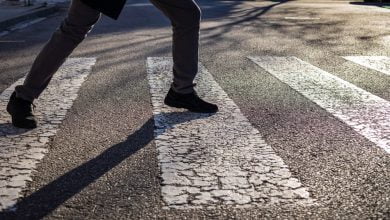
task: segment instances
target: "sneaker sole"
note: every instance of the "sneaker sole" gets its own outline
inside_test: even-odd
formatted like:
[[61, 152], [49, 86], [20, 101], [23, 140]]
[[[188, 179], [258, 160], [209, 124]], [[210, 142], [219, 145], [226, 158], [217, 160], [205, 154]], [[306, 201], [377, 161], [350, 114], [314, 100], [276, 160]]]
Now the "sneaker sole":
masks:
[[18, 128], [29, 129], [33, 129], [37, 128], [37, 124], [34, 122], [23, 122], [19, 121], [12, 117], [12, 125]]
[[206, 111], [201, 111], [196, 109], [185, 107], [187, 106], [181, 105], [182, 104], [175, 102], [177, 103], [170, 102], [170, 101], [165, 99], [164, 101], [164, 105], [165, 104], [168, 106], [176, 108], [183, 108], [189, 110], [190, 112], [199, 113], [214, 113], [218, 112], [218, 109], [214, 110]]

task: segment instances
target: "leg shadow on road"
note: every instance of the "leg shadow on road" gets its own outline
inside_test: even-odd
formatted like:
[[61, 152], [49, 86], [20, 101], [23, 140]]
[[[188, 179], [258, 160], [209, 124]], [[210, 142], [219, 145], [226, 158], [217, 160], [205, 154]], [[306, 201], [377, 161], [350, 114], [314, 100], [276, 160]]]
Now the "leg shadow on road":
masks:
[[[0, 219], [27, 219], [31, 220], [40, 219], [49, 214], [70, 198], [76, 195], [89, 185], [123, 161], [151, 142], [154, 138], [154, 128], [160, 131], [155, 133], [157, 135], [178, 124], [202, 118], [208, 117], [212, 114], [201, 114], [186, 112], [175, 112], [171, 113], [164, 113], [156, 115], [148, 120], [139, 129], [129, 136], [125, 141], [112, 146], [96, 157], [75, 168], [64, 174], [55, 180], [44, 186], [37, 191], [19, 201], [16, 205], [16, 211], [0, 212]], [[154, 118], [167, 121], [167, 126], [161, 126], [161, 123], [155, 127]]]
[[1, 124], [0, 122], [0, 137], [4, 137], [10, 135], [19, 135], [29, 132], [27, 131], [32, 131], [29, 129], [23, 129], [14, 127], [11, 123], [7, 123]]

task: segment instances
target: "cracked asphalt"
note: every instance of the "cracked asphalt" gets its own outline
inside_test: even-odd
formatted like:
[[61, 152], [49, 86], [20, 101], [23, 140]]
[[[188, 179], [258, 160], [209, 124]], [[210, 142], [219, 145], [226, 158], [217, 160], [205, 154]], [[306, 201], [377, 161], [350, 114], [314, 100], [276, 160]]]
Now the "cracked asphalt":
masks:
[[[47, 147], [48, 151], [33, 172], [15, 212], [2, 212], [0, 218], [5, 219], [239, 219], [390, 219], [390, 155], [313, 102], [249, 60], [247, 56], [295, 56], [385, 100], [390, 102], [390, 76], [346, 60], [342, 56], [390, 56], [389, 9], [365, 5], [358, 2], [322, 0], [313, 2], [308, 0], [288, 1], [220, 1], [202, 0], [198, 2], [202, 9], [200, 61], [223, 90], [238, 107], [253, 127], [261, 133], [263, 139], [283, 161], [288, 166], [293, 178], [297, 178], [315, 201], [315, 205], [267, 205], [255, 207], [237, 207], [233, 205], [190, 209], [165, 209], [165, 203], [161, 195], [162, 180], [154, 131], [153, 111], [146, 64], [147, 57], [170, 57], [171, 32], [169, 23], [158, 10], [142, 1], [128, 1], [128, 4], [142, 3], [142, 5], [126, 7], [118, 22], [103, 17], [89, 36], [74, 52], [72, 57], [97, 58], [96, 63], [78, 92], [78, 96], [58, 128], [56, 135], [50, 138]], [[1, 92], [25, 75], [35, 56], [65, 15], [65, 9], [42, 22], [12, 33], [0, 39], [0, 88]]]

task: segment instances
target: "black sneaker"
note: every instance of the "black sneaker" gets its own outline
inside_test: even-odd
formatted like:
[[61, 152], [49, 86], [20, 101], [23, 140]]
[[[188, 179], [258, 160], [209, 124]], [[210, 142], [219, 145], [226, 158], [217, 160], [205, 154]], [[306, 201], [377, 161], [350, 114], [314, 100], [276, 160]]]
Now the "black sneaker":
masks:
[[214, 113], [218, 111], [218, 109], [217, 105], [209, 103], [205, 101], [198, 97], [198, 96], [195, 92], [188, 94], [181, 94], [174, 91], [171, 88], [168, 93], [164, 100], [164, 103], [170, 107], [183, 108], [187, 109], [192, 112], [203, 113]]
[[33, 114], [32, 106], [35, 106], [32, 104], [33, 103], [26, 100], [16, 97], [16, 93], [14, 92], [13, 92], [8, 103], [7, 108], [8, 113], [12, 116], [12, 123], [15, 127], [29, 129], [33, 129], [37, 127], [37, 121], [34, 115]]

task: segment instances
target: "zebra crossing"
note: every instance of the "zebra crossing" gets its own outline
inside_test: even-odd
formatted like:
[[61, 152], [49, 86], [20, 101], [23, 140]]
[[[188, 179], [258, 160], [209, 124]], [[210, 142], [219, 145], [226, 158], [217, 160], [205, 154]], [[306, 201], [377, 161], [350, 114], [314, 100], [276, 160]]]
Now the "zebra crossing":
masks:
[[[308, 190], [300, 181], [298, 176], [293, 176], [284, 161], [262, 137], [261, 131], [253, 127], [234, 102], [213, 78], [211, 73], [201, 63], [199, 73], [196, 80], [198, 93], [207, 100], [217, 103], [220, 107], [220, 112], [213, 114], [196, 114], [164, 106], [162, 101], [169, 88], [169, 83], [172, 78], [172, 59], [164, 57], [149, 57], [146, 62], [155, 126], [155, 144], [157, 149], [161, 180], [161, 195], [166, 208], [186, 209], [212, 207], [223, 205], [233, 205], [237, 207], [261, 206], [271, 204], [286, 204], [309, 205], [316, 204]], [[6, 90], [0, 96], [0, 210], [13, 208], [27, 182], [31, 180], [32, 173], [47, 151], [47, 144], [54, 135], [76, 97], [79, 88], [90, 72], [96, 60], [92, 58], [73, 58], [68, 61], [55, 76], [48, 89], [37, 102], [38, 106], [38, 118], [43, 123], [37, 130], [27, 131], [12, 128], [9, 123], [9, 117], [5, 110], [6, 103], [15, 85], [20, 84], [22, 79]], [[307, 98], [369, 140], [386, 153], [390, 153], [390, 102], [360, 88], [296, 57], [250, 56], [249, 60]], [[384, 77], [388, 77], [390, 70], [390, 57], [344, 56], [346, 60], [382, 73]], [[66, 99], [60, 94], [66, 94]]]
[[197, 79], [197, 90], [200, 95], [218, 105], [220, 110], [216, 115], [199, 114], [178, 111], [163, 104], [164, 97], [170, 87], [172, 63], [171, 58], [148, 58], [148, 76], [151, 90], [155, 125], [155, 141], [159, 155], [162, 183], [162, 196], [168, 207], [176, 208], [198, 208], [204, 206], [208, 207], [212, 205], [244, 205], [253, 204], [260, 205], [278, 203], [282, 204], [291, 203], [310, 203], [310, 197], [308, 192], [297, 179], [292, 177], [287, 165], [283, 161], [262, 138], [260, 132], [253, 127], [234, 102], [228, 96], [212, 77], [202, 64]]
[[[282, 204], [312, 204], [313, 202], [307, 190], [296, 178], [292, 178], [288, 168], [283, 161], [261, 137], [261, 132], [252, 127], [248, 120], [241, 113], [239, 109], [201, 64], [197, 80], [198, 90], [202, 96], [220, 106], [221, 111], [215, 115], [196, 115], [186, 112], [178, 112], [163, 105], [163, 98], [169, 88], [171, 77], [172, 60], [168, 58], [149, 58], [147, 63], [148, 67], [148, 77], [151, 90], [155, 125], [155, 142], [158, 149], [162, 182], [162, 197], [169, 208], [194, 208], [213, 205], [233, 204], [237, 206], [247, 205]], [[390, 103], [383, 99], [295, 57], [247, 57], [253, 62], [339, 119], [388, 153], [390, 152]], [[279, 163], [269, 162], [276, 159]]]
[[13, 209], [28, 181], [32, 181], [31, 176], [37, 165], [43, 158], [48, 151], [48, 145], [50, 138], [54, 137], [61, 123], [65, 118], [67, 112], [73, 104], [73, 102], [77, 97], [77, 93], [82, 84], [91, 71], [92, 66], [96, 63], [96, 58], [73, 58], [68, 60], [53, 78], [49, 86], [43, 93], [39, 99], [35, 102], [39, 107], [35, 113], [39, 121], [39, 127], [33, 130], [29, 130], [14, 128], [11, 124], [10, 117], [6, 111], [6, 106], [15, 86], [23, 83], [24, 78], [20, 79], [7, 89], [0, 95], [0, 210]]
[[390, 102], [387, 101], [333, 75], [295, 57], [250, 57], [251, 60], [271, 74], [297, 91], [351, 127], [357, 132], [365, 137], [390, 154]]
[[343, 58], [345, 59], [374, 70], [378, 71], [385, 74], [390, 75], [390, 57], [382, 56], [344, 56]]

